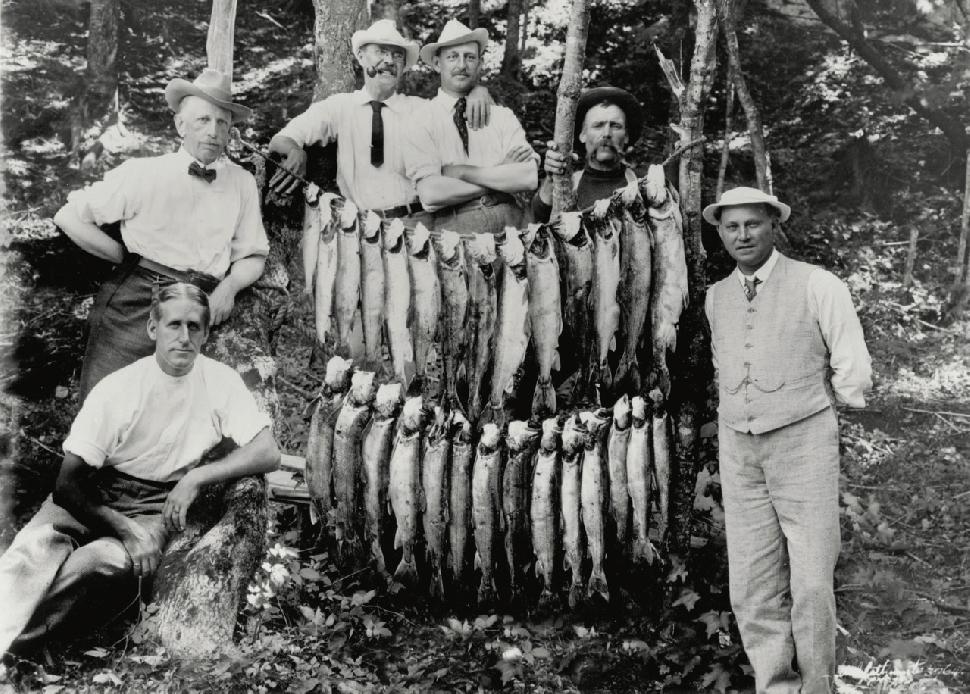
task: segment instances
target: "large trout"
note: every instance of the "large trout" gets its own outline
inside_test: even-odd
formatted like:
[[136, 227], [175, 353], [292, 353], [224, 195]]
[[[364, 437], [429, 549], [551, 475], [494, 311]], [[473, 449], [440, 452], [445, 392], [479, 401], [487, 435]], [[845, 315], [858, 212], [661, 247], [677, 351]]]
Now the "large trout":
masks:
[[637, 396], [632, 399], [631, 406], [632, 421], [630, 435], [627, 447], [626, 464], [627, 482], [631, 501], [633, 522], [633, 538], [631, 555], [635, 562], [653, 563], [654, 552], [648, 536], [649, 524], [651, 481], [651, 438], [652, 422], [644, 398]]
[[554, 598], [553, 591], [560, 533], [559, 512], [559, 438], [561, 431], [558, 420], [554, 417], [543, 420], [541, 441], [532, 478], [530, 511], [532, 548], [536, 558], [535, 572], [542, 580], [543, 584], [539, 602], [540, 607], [548, 606]]
[[563, 295], [563, 314], [565, 327], [568, 332], [568, 339], [562, 341], [562, 345], [569, 345], [569, 353], [573, 358], [572, 367], [579, 370], [573, 391], [574, 402], [585, 400], [590, 379], [590, 368], [593, 358], [591, 322], [591, 294], [593, 279], [593, 243], [582, 223], [582, 218], [578, 212], [568, 212], [562, 214], [556, 233], [561, 242], [560, 250], [566, 262], [561, 269], [561, 284]]
[[620, 309], [617, 298], [620, 275], [620, 226], [609, 209], [611, 199], [603, 199], [594, 204], [590, 225], [595, 247], [595, 270], [593, 286], [593, 295], [595, 310], [596, 356], [595, 378], [604, 391], [612, 391], [613, 379], [608, 360], [609, 353], [616, 349], [616, 335], [620, 320]]
[[482, 391], [485, 373], [492, 359], [492, 342], [497, 322], [497, 276], [494, 265], [497, 258], [494, 234], [476, 234], [468, 244], [469, 302], [467, 329], [468, 348], [466, 359], [466, 371], [468, 383], [468, 402], [467, 413], [471, 422], [477, 422], [482, 406]]
[[495, 552], [502, 521], [501, 491], [502, 479], [502, 451], [500, 431], [496, 425], [490, 423], [484, 425], [473, 465], [472, 484], [472, 513], [476, 551], [475, 564], [481, 571], [481, 580], [478, 592], [478, 604], [492, 603], [496, 598], [496, 586], [494, 578], [495, 562]]
[[414, 358], [411, 334], [409, 328], [409, 320], [411, 304], [411, 288], [406, 246], [404, 236], [405, 228], [400, 219], [395, 219], [386, 227], [384, 235], [384, 251], [385, 291], [384, 308], [385, 324], [391, 358], [396, 379], [401, 382], [406, 390], [414, 373]]
[[334, 310], [336, 321], [339, 348], [350, 350], [352, 333], [355, 317], [359, 308], [361, 271], [359, 223], [357, 206], [349, 200], [345, 199], [340, 214], [340, 228], [337, 234], [337, 251], [336, 291]]
[[385, 278], [383, 261], [380, 217], [372, 211], [368, 211], [363, 224], [363, 238], [361, 242], [362, 273], [361, 278], [361, 295], [362, 321], [365, 349], [365, 357], [369, 368], [378, 369], [382, 364], [382, 335], [384, 318]]
[[422, 388], [426, 388], [425, 377], [429, 358], [436, 359], [434, 347], [437, 334], [442, 299], [440, 282], [438, 278], [436, 254], [430, 238], [430, 231], [419, 221], [412, 236], [409, 258], [413, 296], [412, 301], [412, 320], [411, 327], [414, 347], [416, 375], [421, 379]]
[[528, 302], [530, 327], [538, 368], [538, 378], [531, 411], [535, 415], [548, 415], [556, 412], [556, 392], [552, 384], [551, 371], [560, 369], [558, 349], [560, 336], [563, 326], [559, 269], [548, 228], [543, 226], [538, 229], [534, 240], [529, 246], [527, 262], [529, 290]]
[[438, 405], [436, 409], [434, 424], [430, 427], [425, 441], [421, 469], [422, 484], [424, 504], [422, 518], [426, 550], [431, 572], [431, 596], [440, 600], [444, 595], [443, 569], [446, 560], [445, 549], [449, 512], [448, 508], [449, 496], [448, 486], [450, 478], [452, 431], [453, 420], [451, 415]]
[[335, 423], [333, 455], [333, 481], [335, 504], [335, 535], [340, 555], [354, 557], [360, 544], [358, 525], [360, 498], [363, 475], [363, 462], [361, 458], [361, 447], [364, 429], [371, 415], [370, 404], [375, 395], [374, 372], [357, 372], [353, 375], [350, 389]]
[[389, 469], [397, 412], [402, 396], [402, 386], [398, 383], [381, 385], [378, 389], [374, 401], [374, 414], [364, 434], [361, 452], [364, 465], [365, 480], [364, 504], [366, 515], [366, 535], [370, 542], [371, 554], [381, 575], [389, 578], [382, 546], [382, 532], [387, 520]]
[[423, 423], [422, 397], [407, 398], [402, 410], [389, 465], [389, 497], [397, 525], [393, 547], [402, 550], [402, 557], [394, 575], [395, 580], [412, 587], [417, 586], [418, 578], [414, 549], [417, 537], [420, 508], [420, 464]]
[[561, 505], [565, 567], [570, 572], [568, 602], [571, 607], [576, 607], [582, 598], [583, 585], [582, 570], [583, 552], [581, 498], [581, 474], [583, 462], [584, 446], [587, 430], [580, 417], [576, 416], [568, 419], [564, 427], [562, 437], [562, 460]]
[[452, 463], [450, 477], [449, 563], [452, 577], [460, 584], [464, 576], [470, 547], [470, 532], [472, 524], [471, 492], [472, 474], [472, 467], [475, 456], [475, 447], [472, 442], [472, 429], [467, 419], [457, 411], [454, 415], [456, 433], [452, 442]]
[[615, 383], [631, 392], [638, 393], [642, 386], [641, 371], [637, 356], [650, 307], [652, 236], [646, 221], [647, 211], [635, 182], [625, 187], [620, 194], [626, 209], [623, 215], [623, 233], [621, 237], [621, 278], [618, 297], [622, 320], [622, 349], [614, 379]]
[[490, 401], [492, 420], [501, 427], [505, 424], [505, 395], [514, 395], [515, 377], [524, 360], [530, 337], [528, 298], [529, 287], [524, 246], [517, 230], [507, 226], [505, 241], [498, 247], [503, 263], [497, 333], [495, 339]]
[[502, 486], [502, 508], [505, 530], [505, 551], [510, 573], [511, 597], [514, 605], [524, 602], [523, 573], [532, 556], [529, 546], [529, 486], [536, 449], [541, 432], [525, 421], [513, 421], [509, 423], [507, 435], [508, 459], [503, 473]]
[[443, 302], [441, 323], [443, 335], [441, 340], [445, 381], [444, 396], [443, 400], [448, 407], [455, 408], [460, 405], [457, 393], [458, 380], [463, 371], [468, 341], [468, 336], [466, 323], [469, 303], [469, 292], [464, 247], [458, 233], [444, 229], [440, 235], [438, 258]]
[[[337, 265], [337, 229], [339, 222], [334, 220], [331, 207], [333, 195], [324, 194], [319, 200], [316, 206], [307, 206], [304, 224], [304, 268], [307, 279], [311, 279], [311, 284], [305, 287], [305, 291], [313, 298], [316, 335], [318, 345], [325, 345], [332, 334], [332, 317]], [[312, 270], [312, 279], [308, 276]]]

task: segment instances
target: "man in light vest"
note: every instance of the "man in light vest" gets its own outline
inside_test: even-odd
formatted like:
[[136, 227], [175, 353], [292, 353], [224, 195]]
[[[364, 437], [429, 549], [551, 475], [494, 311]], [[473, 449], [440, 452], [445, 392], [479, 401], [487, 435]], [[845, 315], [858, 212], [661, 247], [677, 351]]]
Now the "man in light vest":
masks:
[[865, 407], [864, 392], [871, 387], [871, 362], [847, 286], [825, 269], [785, 257], [775, 249], [775, 237], [791, 209], [775, 197], [753, 188], [741, 187], [726, 191], [718, 202], [704, 208], [703, 217], [717, 227], [722, 242], [738, 267], [708, 291], [705, 308], [711, 331], [713, 360], [719, 383], [719, 456], [727, 535], [731, 602], [759, 692], [801, 694], [832, 691], [836, 667], [835, 644], [836, 621], [833, 576], [840, 547], [838, 495], [839, 439], [835, 406]]

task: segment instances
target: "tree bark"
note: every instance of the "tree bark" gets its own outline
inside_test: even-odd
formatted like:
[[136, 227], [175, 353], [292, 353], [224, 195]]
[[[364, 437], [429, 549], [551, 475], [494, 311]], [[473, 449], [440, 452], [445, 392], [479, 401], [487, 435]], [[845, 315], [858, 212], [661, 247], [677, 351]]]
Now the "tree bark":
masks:
[[566, 172], [560, 176], [554, 176], [552, 192], [553, 196], [551, 218], [556, 218], [561, 212], [575, 210], [575, 195], [572, 184], [572, 153], [575, 129], [575, 119], [578, 100], [582, 87], [582, 73], [588, 30], [589, 14], [586, 0], [573, 0], [570, 21], [567, 33], [563, 70], [558, 90], [554, 139], [558, 151], [564, 154], [566, 165]]
[[532, 0], [522, 0], [522, 20], [520, 34], [521, 36], [519, 45], [520, 59], [520, 72], [521, 70], [521, 56], [525, 51], [529, 25], [529, 14]]
[[520, 40], [520, 17], [523, 0], [508, 0], [506, 36], [501, 72], [502, 76], [518, 80], [521, 63], [521, 58], [519, 46]]
[[948, 302], [950, 308], [947, 312], [948, 320], [959, 317], [965, 309], [970, 293], [970, 257], [968, 257], [968, 237], [970, 237], [970, 147], [966, 150], [965, 179], [965, 188], [961, 220], [961, 228], [956, 259], [954, 266], [954, 278]]
[[232, 79], [234, 34], [234, 28], [237, 5], [237, 0], [213, 0], [212, 4], [211, 17], [207, 35], [206, 50], [208, 61], [208, 67], [218, 70]]
[[317, 75], [317, 81], [312, 100], [318, 101], [336, 93], [353, 91], [356, 86], [354, 67], [357, 64], [350, 47], [350, 39], [353, 32], [365, 26], [369, 15], [367, 0], [313, 0], [316, 17], [314, 30], [315, 42], [314, 52]]
[[743, 11], [744, 0], [720, 0], [720, 21], [722, 33], [724, 37], [729, 64], [729, 74], [733, 79], [733, 85], [737, 91], [738, 99], [744, 109], [755, 167], [758, 186], [761, 191], [771, 194], [765, 141], [760, 113], [747, 86], [740, 60], [740, 54], [736, 32], [737, 18]]
[[[70, 148], [72, 156], [78, 156], [82, 151], [87, 152], [94, 147], [108, 121], [112, 103], [118, 86], [117, 64], [120, 5], [119, 0], [91, 0], [87, 49], [87, 65], [84, 75], [84, 85], [73, 110], [70, 125], [71, 137]], [[91, 133], [85, 132], [100, 119], [102, 124]]]
[[[713, 379], [710, 346], [703, 309], [706, 286], [706, 257], [701, 234], [701, 191], [703, 168], [703, 147], [689, 147], [681, 154], [679, 177], [680, 206], [684, 217], [685, 246], [689, 283], [688, 304], [680, 319], [677, 351], [671, 372], [674, 379], [671, 404], [676, 416], [675, 457], [671, 482], [671, 503], [670, 550], [683, 556], [689, 553], [694, 492], [699, 465], [698, 446], [700, 427], [710, 416], [707, 406], [707, 386]], [[676, 129], [682, 146], [703, 136], [704, 107], [709, 95], [714, 72], [717, 23], [715, 0], [694, 0], [696, 19], [693, 53], [688, 84], [684, 87], [672, 70], [665, 70], [675, 95], [679, 95], [679, 125]]]
[[850, 45], [882, 78], [889, 88], [904, 96], [903, 101], [918, 114], [926, 119], [934, 126], [939, 127], [952, 145], [960, 151], [967, 150], [968, 140], [965, 125], [944, 112], [933, 108], [924, 96], [913, 85], [909, 84], [879, 51], [868, 42], [864, 28], [857, 19], [851, 25], [845, 22], [823, 5], [821, 0], [805, 0], [819, 19]]
[[733, 75], [733, 68], [729, 66], [728, 70], [726, 104], [725, 105], [725, 118], [724, 141], [722, 149], [715, 194], [715, 199], [719, 200], [723, 192], [725, 183], [726, 171], [730, 155], [730, 144], [733, 132], [733, 120], [735, 96], [735, 89]]
[[480, 20], [481, 0], [469, 0], [468, 9], [468, 24], [469, 28], [474, 29], [478, 28]]

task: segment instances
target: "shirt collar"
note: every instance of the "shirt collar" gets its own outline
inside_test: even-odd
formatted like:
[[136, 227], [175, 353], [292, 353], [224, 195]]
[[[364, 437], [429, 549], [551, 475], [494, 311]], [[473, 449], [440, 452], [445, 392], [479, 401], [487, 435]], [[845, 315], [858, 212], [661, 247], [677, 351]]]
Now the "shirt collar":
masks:
[[204, 169], [220, 170], [224, 168], [226, 159], [225, 155], [221, 155], [216, 161], [208, 165], [204, 164], [196, 159], [181, 145], [176, 153], [180, 166], [183, 165], [186, 167], [193, 162], [197, 163]]
[[[777, 249], [773, 249], [771, 254], [766, 262], [757, 270], [753, 273], [753, 277], [758, 279], [762, 285], [766, 283], [780, 255]], [[743, 288], [746, 279], [751, 279], [751, 277], [744, 275], [738, 267], [736, 273], [738, 280]]]
[[[400, 92], [396, 92], [383, 101], [386, 107], [395, 112], [399, 112], [405, 97]], [[362, 105], [369, 105], [371, 101], [376, 100], [364, 87], [352, 93], [355, 103]]]
[[445, 108], [449, 111], [453, 111], [458, 98], [447, 93], [439, 87], [435, 100], [437, 101]]

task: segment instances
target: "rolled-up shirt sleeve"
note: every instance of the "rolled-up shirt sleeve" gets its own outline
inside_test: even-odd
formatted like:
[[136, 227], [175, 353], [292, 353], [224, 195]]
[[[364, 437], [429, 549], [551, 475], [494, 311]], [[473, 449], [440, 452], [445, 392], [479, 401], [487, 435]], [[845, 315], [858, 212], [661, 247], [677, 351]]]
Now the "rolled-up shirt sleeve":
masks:
[[266, 413], [260, 410], [253, 394], [248, 390], [239, 374], [225, 365], [219, 365], [223, 367], [221, 381], [221, 389], [224, 395], [218, 414], [221, 434], [232, 439], [240, 446], [244, 446], [265, 428], [272, 427], [271, 419]]
[[411, 121], [406, 129], [406, 134], [403, 145], [403, 153], [405, 168], [405, 174], [415, 185], [428, 176], [441, 174], [442, 162], [438, 152], [439, 147], [435, 142], [433, 130], [434, 115], [431, 110], [434, 106], [430, 101], [415, 108], [411, 117]]
[[814, 313], [822, 334], [830, 353], [831, 383], [837, 402], [856, 408], [862, 408], [866, 404], [864, 395], [872, 386], [871, 359], [866, 345], [862, 328], [846, 285], [831, 273], [818, 268], [809, 277], [807, 286], [809, 305]]
[[110, 386], [112, 382], [100, 381], [89, 393], [71, 426], [69, 433], [62, 446], [64, 452], [76, 455], [93, 467], [102, 467], [108, 457], [116, 447], [119, 428], [116, 419], [111, 416], [111, 412], [118, 409], [108, 406], [120, 396]]
[[305, 112], [290, 120], [278, 134], [293, 140], [303, 146], [315, 144], [327, 144], [333, 141], [337, 135], [335, 126], [340, 106], [340, 97], [345, 95], [335, 95], [318, 102], [312, 103]]
[[130, 219], [139, 212], [139, 199], [138, 190], [139, 182], [144, 178], [140, 168], [144, 163], [139, 160], [129, 160], [106, 173], [102, 180], [68, 194], [68, 202], [72, 204], [81, 220], [98, 225], [103, 225]]
[[241, 203], [234, 234], [230, 243], [230, 262], [234, 262], [240, 259], [251, 256], [267, 256], [269, 251], [269, 243], [261, 215], [259, 192], [255, 179], [247, 171], [241, 188]]

